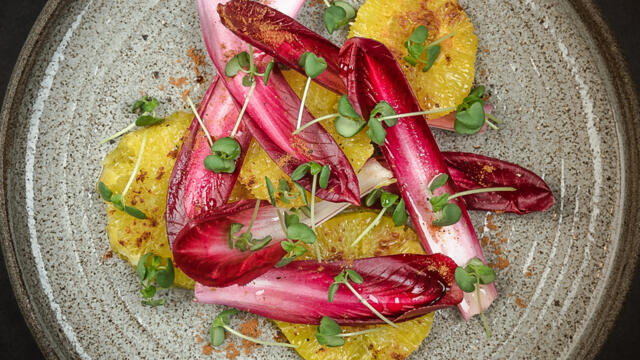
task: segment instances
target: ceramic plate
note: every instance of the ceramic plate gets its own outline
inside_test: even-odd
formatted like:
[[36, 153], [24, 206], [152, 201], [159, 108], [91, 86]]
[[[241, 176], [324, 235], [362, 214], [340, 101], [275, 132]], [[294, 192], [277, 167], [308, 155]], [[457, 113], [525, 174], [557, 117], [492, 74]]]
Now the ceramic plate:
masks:
[[[613, 40], [590, 2], [549, 0], [485, 1], [460, 1], [473, 21], [479, 41], [476, 82], [489, 85], [497, 116], [505, 121], [504, 129], [468, 137], [437, 131], [436, 136], [443, 149], [477, 152], [520, 164], [543, 176], [556, 195], [556, 204], [548, 212], [521, 216], [502, 214], [489, 219], [485, 212], [471, 214], [479, 236], [489, 238], [485, 251], [490, 262], [501, 262], [497, 285], [500, 295], [487, 314], [494, 335], [487, 340], [477, 319], [465, 324], [455, 308], [437, 312], [431, 333], [411, 359], [457, 359], [582, 358], [594, 356], [609, 331], [628, 285], [638, 247], [631, 234], [638, 233], [638, 110], [635, 96]], [[182, 92], [191, 88], [191, 97], [199, 100], [214, 72], [209, 64], [205, 84], [197, 85], [186, 50], [191, 47], [204, 50], [194, 0], [135, 0], [127, 1], [50, 1], [32, 32], [15, 71], [2, 114], [3, 164], [2, 210], [3, 245], [14, 288], [26, 318], [47, 358], [187, 359], [224, 357], [224, 353], [203, 354], [204, 343], [199, 342], [220, 307], [193, 304], [191, 291], [171, 290], [165, 307], [150, 308], [140, 305], [137, 280], [131, 267], [119, 258], [102, 259], [107, 249], [105, 206], [94, 190], [102, 159], [112, 146], [98, 146], [99, 139], [128, 124], [127, 105], [143, 91], [153, 90], [169, 110], [183, 109]], [[321, 34], [320, 1], [309, 1], [299, 18]], [[259, 359], [296, 359], [294, 351], [261, 347], [247, 357]], [[188, 78], [181, 90], [169, 84], [170, 76]], [[264, 334], [275, 334], [275, 327], [261, 318]], [[333, 38], [337, 43], [344, 39], [344, 33]]]

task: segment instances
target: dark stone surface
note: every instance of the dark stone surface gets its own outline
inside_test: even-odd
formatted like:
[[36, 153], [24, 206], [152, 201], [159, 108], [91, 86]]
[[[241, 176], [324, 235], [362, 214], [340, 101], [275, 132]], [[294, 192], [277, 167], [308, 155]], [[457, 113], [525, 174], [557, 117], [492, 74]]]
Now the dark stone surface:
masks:
[[[6, 88], [11, 72], [20, 50], [36, 18], [46, 1], [42, 0], [1, 0], [0, 5], [0, 99], [3, 99]], [[24, 321], [14, 298], [5, 267], [0, 265], [0, 344], [1, 358], [6, 360], [19, 359], [37, 360], [43, 358]], [[640, 85], [640, 2], [636, 0], [619, 0], [615, 1], [595, 0], [600, 5], [607, 20], [610, 24], [628, 60], [635, 83]], [[618, 320], [606, 343], [599, 354], [599, 359], [625, 359], [640, 358], [635, 346], [640, 336], [640, 271], [636, 271], [634, 282]]]

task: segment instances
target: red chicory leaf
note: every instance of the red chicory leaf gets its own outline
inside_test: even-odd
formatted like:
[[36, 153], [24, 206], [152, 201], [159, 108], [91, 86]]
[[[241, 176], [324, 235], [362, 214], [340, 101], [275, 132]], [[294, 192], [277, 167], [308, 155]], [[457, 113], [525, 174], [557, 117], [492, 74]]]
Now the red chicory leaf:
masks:
[[[229, 232], [233, 224], [241, 224], [248, 228], [255, 206], [255, 200], [242, 200], [235, 203], [220, 206], [213, 211], [188, 223], [177, 236], [172, 249], [176, 266], [191, 278], [208, 286], [225, 286], [235, 284], [243, 284], [262, 274], [275, 266], [285, 254], [280, 243], [287, 238], [280, 224], [276, 208], [265, 202], [260, 206], [251, 230], [252, 236], [257, 239], [272, 236], [267, 246], [256, 251], [243, 251], [229, 247]], [[383, 167], [374, 159], [370, 159], [359, 173], [360, 191], [365, 194], [382, 185], [390, 183], [392, 177], [391, 172]], [[316, 204], [315, 215], [316, 224], [321, 224], [349, 206], [349, 203], [337, 203], [324, 201]], [[310, 226], [309, 219], [305, 218], [298, 221]]]
[[[381, 323], [380, 319], [369, 310], [343, 285], [338, 288], [331, 302], [328, 301], [328, 291], [336, 276], [347, 267], [355, 271], [364, 278], [361, 284], [351, 283], [358, 293], [383, 315], [393, 321], [404, 321], [439, 309], [456, 305], [462, 300], [463, 294], [455, 282], [454, 275], [456, 265], [449, 257], [439, 254], [429, 255], [401, 254], [397, 255], [344, 261], [336, 261], [319, 264], [315, 261], [296, 261], [281, 268], [272, 269], [243, 286], [237, 285], [219, 288], [213, 288], [200, 284], [196, 284], [195, 294], [196, 300], [202, 303], [226, 305], [277, 320], [305, 324], [318, 324], [323, 316], [331, 317], [342, 325], [369, 324]], [[294, 288], [295, 296], [291, 295]]]
[[[455, 224], [445, 227], [437, 227], [431, 223], [439, 217], [431, 209], [429, 198], [433, 195], [439, 195], [445, 192], [452, 194], [457, 192], [452, 180], [431, 194], [428, 189], [429, 184], [436, 175], [448, 172], [447, 166], [433, 136], [422, 116], [400, 118], [396, 125], [387, 129], [387, 136], [381, 149], [396, 178], [407, 208], [417, 232], [427, 253], [444, 253], [462, 266], [475, 257], [484, 260], [484, 256], [466, 209], [461, 199], [452, 200], [461, 208], [461, 219]], [[420, 106], [393, 55], [384, 45], [374, 40], [361, 38], [350, 38], [341, 49], [339, 61], [341, 72], [347, 86], [349, 98], [354, 106], [367, 119], [372, 109], [381, 101], [387, 101], [398, 114], [420, 111]], [[480, 311], [475, 293], [468, 293], [459, 307], [466, 320]], [[481, 297], [482, 308], [488, 307], [497, 295], [495, 285], [485, 285]]]
[[[359, 205], [359, 196], [357, 178], [347, 158], [328, 132], [320, 124], [314, 124], [295, 136], [291, 134], [296, 128], [300, 101], [295, 93], [286, 82], [280, 71], [274, 67], [267, 85], [260, 81], [255, 81], [255, 89], [247, 107], [244, 124], [267, 153], [284, 172], [290, 174], [301, 164], [313, 161], [322, 165], [329, 165], [335, 175], [330, 178], [327, 189], [319, 189], [317, 196], [325, 200], [336, 202], [348, 202]], [[227, 1], [219, 0], [199, 0], [197, 2], [204, 39], [211, 58], [219, 73], [223, 73], [226, 62], [236, 54], [247, 50], [247, 45], [222, 25], [215, 7]], [[239, 74], [232, 78], [224, 77], [223, 81], [239, 107], [244, 103], [250, 91], [242, 82], [243, 74]], [[259, 53], [255, 58], [258, 71], [262, 72], [272, 58]], [[312, 120], [313, 116], [305, 108], [302, 123], [306, 123]], [[310, 177], [299, 181], [307, 190], [311, 190]]]
[[298, 60], [303, 53], [310, 52], [327, 60], [328, 69], [314, 80], [331, 90], [339, 94], [344, 94], [346, 90], [345, 86], [339, 75], [338, 65], [336, 60], [340, 49], [328, 40], [299, 23], [294, 19], [270, 7], [255, 1], [245, 0], [232, 0], [219, 7], [218, 10], [222, 23], [235, 34], [245, 41], [275, 58], [279, 62], [303, 74], [304, 70], [298, 65]]
[[554, 197], [546, 182], [534, 173], [518, 165], [497, 159], [471, 153], [455, 152], [445, 152], [443, 154], [450, 173], [459, 191], [490, 187], [512, 187], [518, 190], [514, 192], [498, 192], [482, 193], [464, 197], [464, 201], [469, 209], [510, 212], [518, 214], [525, 214], [536, 211], [545, 211], [554, 204]]

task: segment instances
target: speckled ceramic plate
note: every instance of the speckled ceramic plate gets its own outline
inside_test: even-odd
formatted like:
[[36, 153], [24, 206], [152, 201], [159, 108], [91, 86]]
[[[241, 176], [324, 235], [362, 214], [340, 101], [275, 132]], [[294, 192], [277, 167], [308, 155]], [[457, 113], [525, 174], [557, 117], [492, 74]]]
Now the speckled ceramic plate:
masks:
[[[487, 214], [475, 212], [472, 219], [480, 235], [491, 239], [485, 249], [490, 262], [502, 261], [497, 284], [500, 295], [487, 314], [494, 335], [488, 340], [477, 323], [466, 324], [454, 308], [438, 312], [431, 334], [411, 357], [415, 359], [519, 358], [554, 359], [593, 357], [609, 331], [626, 290], [638, 251], [639, 165], [638, 105], [628, 75], [613, 41], [594, 7], [586, 1], [536, 0], [464, 0], [462, 4], [475, 24], [480, 44], [477, 81], [490, 86], [499, 117], [507, 122], [502, 131], [467, 137], [441, 132], [436, 134], [442, 148], [477, 152], [518, 163], [544, 176], [558, 200], [550, 211], [526, 216], [497, 215], [487, 227]], [[196, 84], [185, 52], [189, 47], [203, 48], [194, 0], [144, 0], [118, 1], [96, 0], [50, 1], [40, 17], [22, 53], [4, 103], [2, 117], [3, 185], [1, 189], [3, 246], [15, 292], [34, 335], [48, 358], [188, 359], [222, 357], [223, 353], [204, 356], [196, 335], [203, 336], [219, 308], [192, 303], [191, 291], [171, 290], [167, 306], [151, 309], [140, 305], [137, 281], [130, 266], [117, 258], [102, 259], [109, 246], [105, 232], [105, 206], [94, 191], [101, 160], [110, 147], [98, 145], [98, 138], [126, 125], [126, 105], [140, 93], [169, 83], [169, 76], [187, 77], [192, 98], [199, 98], [206, 88]], [[294, 351], [259, 347], [250, 357], [261, 359], [297, 359]], [[183, 108], [182, 89], [167, 85], [159, 95], [177, 110]], [[314, 0], [301, 13], [301, 20], [319, 31], [319, 8]], [[273, 326], [261, 319], [265, 333], [273, 333]], [[497, 241], [502, 251], [499, 255], [490, 242]]]

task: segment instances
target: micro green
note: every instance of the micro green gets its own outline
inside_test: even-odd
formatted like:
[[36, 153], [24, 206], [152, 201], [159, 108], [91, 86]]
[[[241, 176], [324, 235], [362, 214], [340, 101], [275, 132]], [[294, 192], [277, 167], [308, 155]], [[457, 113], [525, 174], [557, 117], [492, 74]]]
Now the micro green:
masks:
[[279, 346], [292, 348], [296, 348], [297, 346], [292, 344], [286, 343], [266, 341], [245, 335], [229, 326], [230, 324], [231, 317], [238, 314], [238, 310], [232, 308], [222, 311], [214, 320], [210, 329], [210, 342], [212, 346], [219, 346], [223, 344], [226, 338], [226, 331], [245, 340], [263, 345], [272, 346]]
[[244, 233], [237, 235], [244, 226], [243, 224], [235, 223], [231, 223], [229, 231], [229, 246], [232, 250], [234, 248], [244, 252], [248, 250], [253, 251], [259, 250], [265, 247], [273, 238], [269, 235], [260, 239], [254, 238], [251, 230], [259, 212], [261, 200], [257, 199], [251, 219], [246, 231]]
[[[368, 206], [373, 206], [378, 199], [379, 198], [382, 209], [374, 219], [358, 236], [351, 244], [352, 247], [355, 247], [364, 237], [368, 233], [379, 223], [383, 215], [390, 209], [397, 204], [396, 208], [394, 213], [401, 210], [397, 208], [401, 205], [398, 202], [399, 196], [385, 191], [383, 190], [377, 189], [370, 193], [365, 200], [365, 204]], [[400, 216], [396, 220], [400, 221]], [[402, 206], [404, 207], [404, 202], [402, 202]]]
[[483, 99], [486, 90], [484, 86], [478, 86], [471, 91], [470, 93], [457, 108], [456, 117], [454, 124], [454, 128], [457, 133], [470, 135], [479, 132], [485, 124], [494, 129], [495, 130], [499, 130], [498, 126], [493, 123], [501, 124], [500, 120], [490, 114], [487, 114], [484, 110], [485, 103]]
[[496, 279], [496, 275], [495, 271], [483, 263], [483, 261], [478, 258], [474, 258], [469, 261], [466, 267], [457, 267], [455, 271], [455, 279], [457, 284], [464, 292], [469, 293], [475, 292], [481, 317], [487, 337], [490, 337], [490, 332], [484, 313], [481, 302], [480, 289], [481, 285], [485, 285], [493, 283]]
[[152, 253], [147, 253], [140, 258], [137, 264], [136, 271], [139, 281], [143, 287], [140, 291], [143, 297], [142, 304], [153, 307], [165, 304], [165, 299], [154, 299], [158, 287], [167, 289], [173, 285], [175, 277], [175, 271], [171, 258], [166, 259], [166, 265], [162, 265], [163, 259]]
[[351, 269], [346, 269], [334, 278], [334, 282], [329, 286], [328, 293], [328, 301], [332, 303], [341, 284], [344, 285], [356, 296], [358, 300], [370, 310], [379, 318], [386, 323], [396, 328], [399, 326], [391, 321], [379, 312], [365, 299], [364, 299], [350, 283], [350, 281], [357, 284], [362, 284], [364, 281], [363, 277], [355, 271]]
[[367, 123], [362, 118], [355, 110], [346, 95], [342, 95], [339, 100], [338, 105], [338, 112], [320, 117], [306, 123], [292, 133], [294, 135], [317, 123], [328, 119], [335, 118], [334, 125], [337, 131], [341, 136], [349, 138], [354, 136], [362, 130]]
[[112, 204], [117, 209], [139, 219], [147, 219], [146, 215], [140, 210], [132, 206], [125, 205], [125, 197], [137, 174], [139, 169], [147, 140], [147, 132], [145, 131], [144, 133], [137, 159], [133, 170], [122, 194], [118, 194], [112, 191], [107, 185], [102, 182], [98, 182], [98, 191], [103, 200]]
[[326, 70], [327, 66], [327, 62], [322, 58], [318, 56], [311, 52], [304, 52], [299, 59], [299, 65], [304, 69], [307, 76], [307, 79], [301, 101], [298, 117], [296, 129], [300, 129], [301, 125], [302, 117], [304, 112], [304, 108], [310, 85], [312, 79], [316, 78], [320, 75]]
[[324, 19], [325, 27], [330, 34], [348, 24], [351, 20], [355, 18], [356, 14], [355, 8], [348, 3], [344, 1], [335, 1], [331, 3], [327, 0], [324, 0], [325, 4], [327, 8], [324, 13]]
[[[422, 69], [423, 72], [427, 72], [434, 64], [441, 52], [441, 48], [440, 44], [451, 37], [455, 36], [456, 32], [448, 34], [428, 44], [426, 42], [428, 38], [429, 32], [427, 27], [420, 25], [414, 31], [407, 39], [404, 44], [408, 54], [404, 59], [409, 64], [414, 67], [420, 64], [424, 65]], [[426, 59], [422, 58], [426, 55]]]
[[287, 227], [287, 240], [280, 243], [282, 247], [287, 253], [274, 267], [280, 267], [285, 266], [291, 262], [296, 258], [306, 253], [306, 249], [301, 243], [312, 244], [317, 244], [315, 232], [305, 224], [299, 222], [299, 216], [285, 215], [285, 224]]
[[[310, 196], [310, 204], [307, 205], [309, 208], [310, 212], [309, 216], [311, 225], [314, 232], [316, 231], [315, 216], [315, 197], [318, 184], [321, 188], [325, 189], [328, 185], [331, 173], [330, 167], [326, 165], [321, 165], [315, 162], [311, 161], [310, 162], [299, 165], [291, 175], [291, 179], [296, 182], [302, 179], [309, 173], [312, 177], [312, 188]], [[315, 241], [314, 245], [317, 258], [319, 262], [322, 261], [319, 244]], [[303, 193], [304, 189], [298, 184], [298, 189], [306, 203], [307, 204], [306, 198], [306, 194]]]
[[362, 335], [374, 332], [381, 331], [381, 328], [377, 327], [349, 333], [342, 333], [341, 327], [339, 325], [335, 320], [329, 317], [323, 316], [318, 327], [316, 329], [315, 336], [319, 344], [331, 347], [339, 347], [345, 344], [344, 338], [347, 337]]
[[481, 193], [490, 192], [516, 191], [516, 189], [511, 187], [499, 187], [474, 189], [461, 192], [451, 195], [447, 191], [435, 196], [434, 192], [438, 189], [446, 185], [450, 175], [444, 174], [439, 174], [432, 179], [429, 186], [429, 190], [432, 196], [428, 199], [431, 205], [432, 211], [439, 216], [432, 221], [432, 225], [440, 227], [453, 225], [460, 220], [462, 213], [461, 208], [456, 204], [449, 201], [459, 197]]
[[100, 142], [101, 145], [115, 139], [130, 131], [135, 127], [148, 127], [162, 122], [165, 118], [158, 118], [155, 113], [155, 109], [159, 104], [158, 99], [148, 96], [144, 96], [132, 105], [131, 112], [138, 115], [137, 119], [131, 124], [125, 128]]

